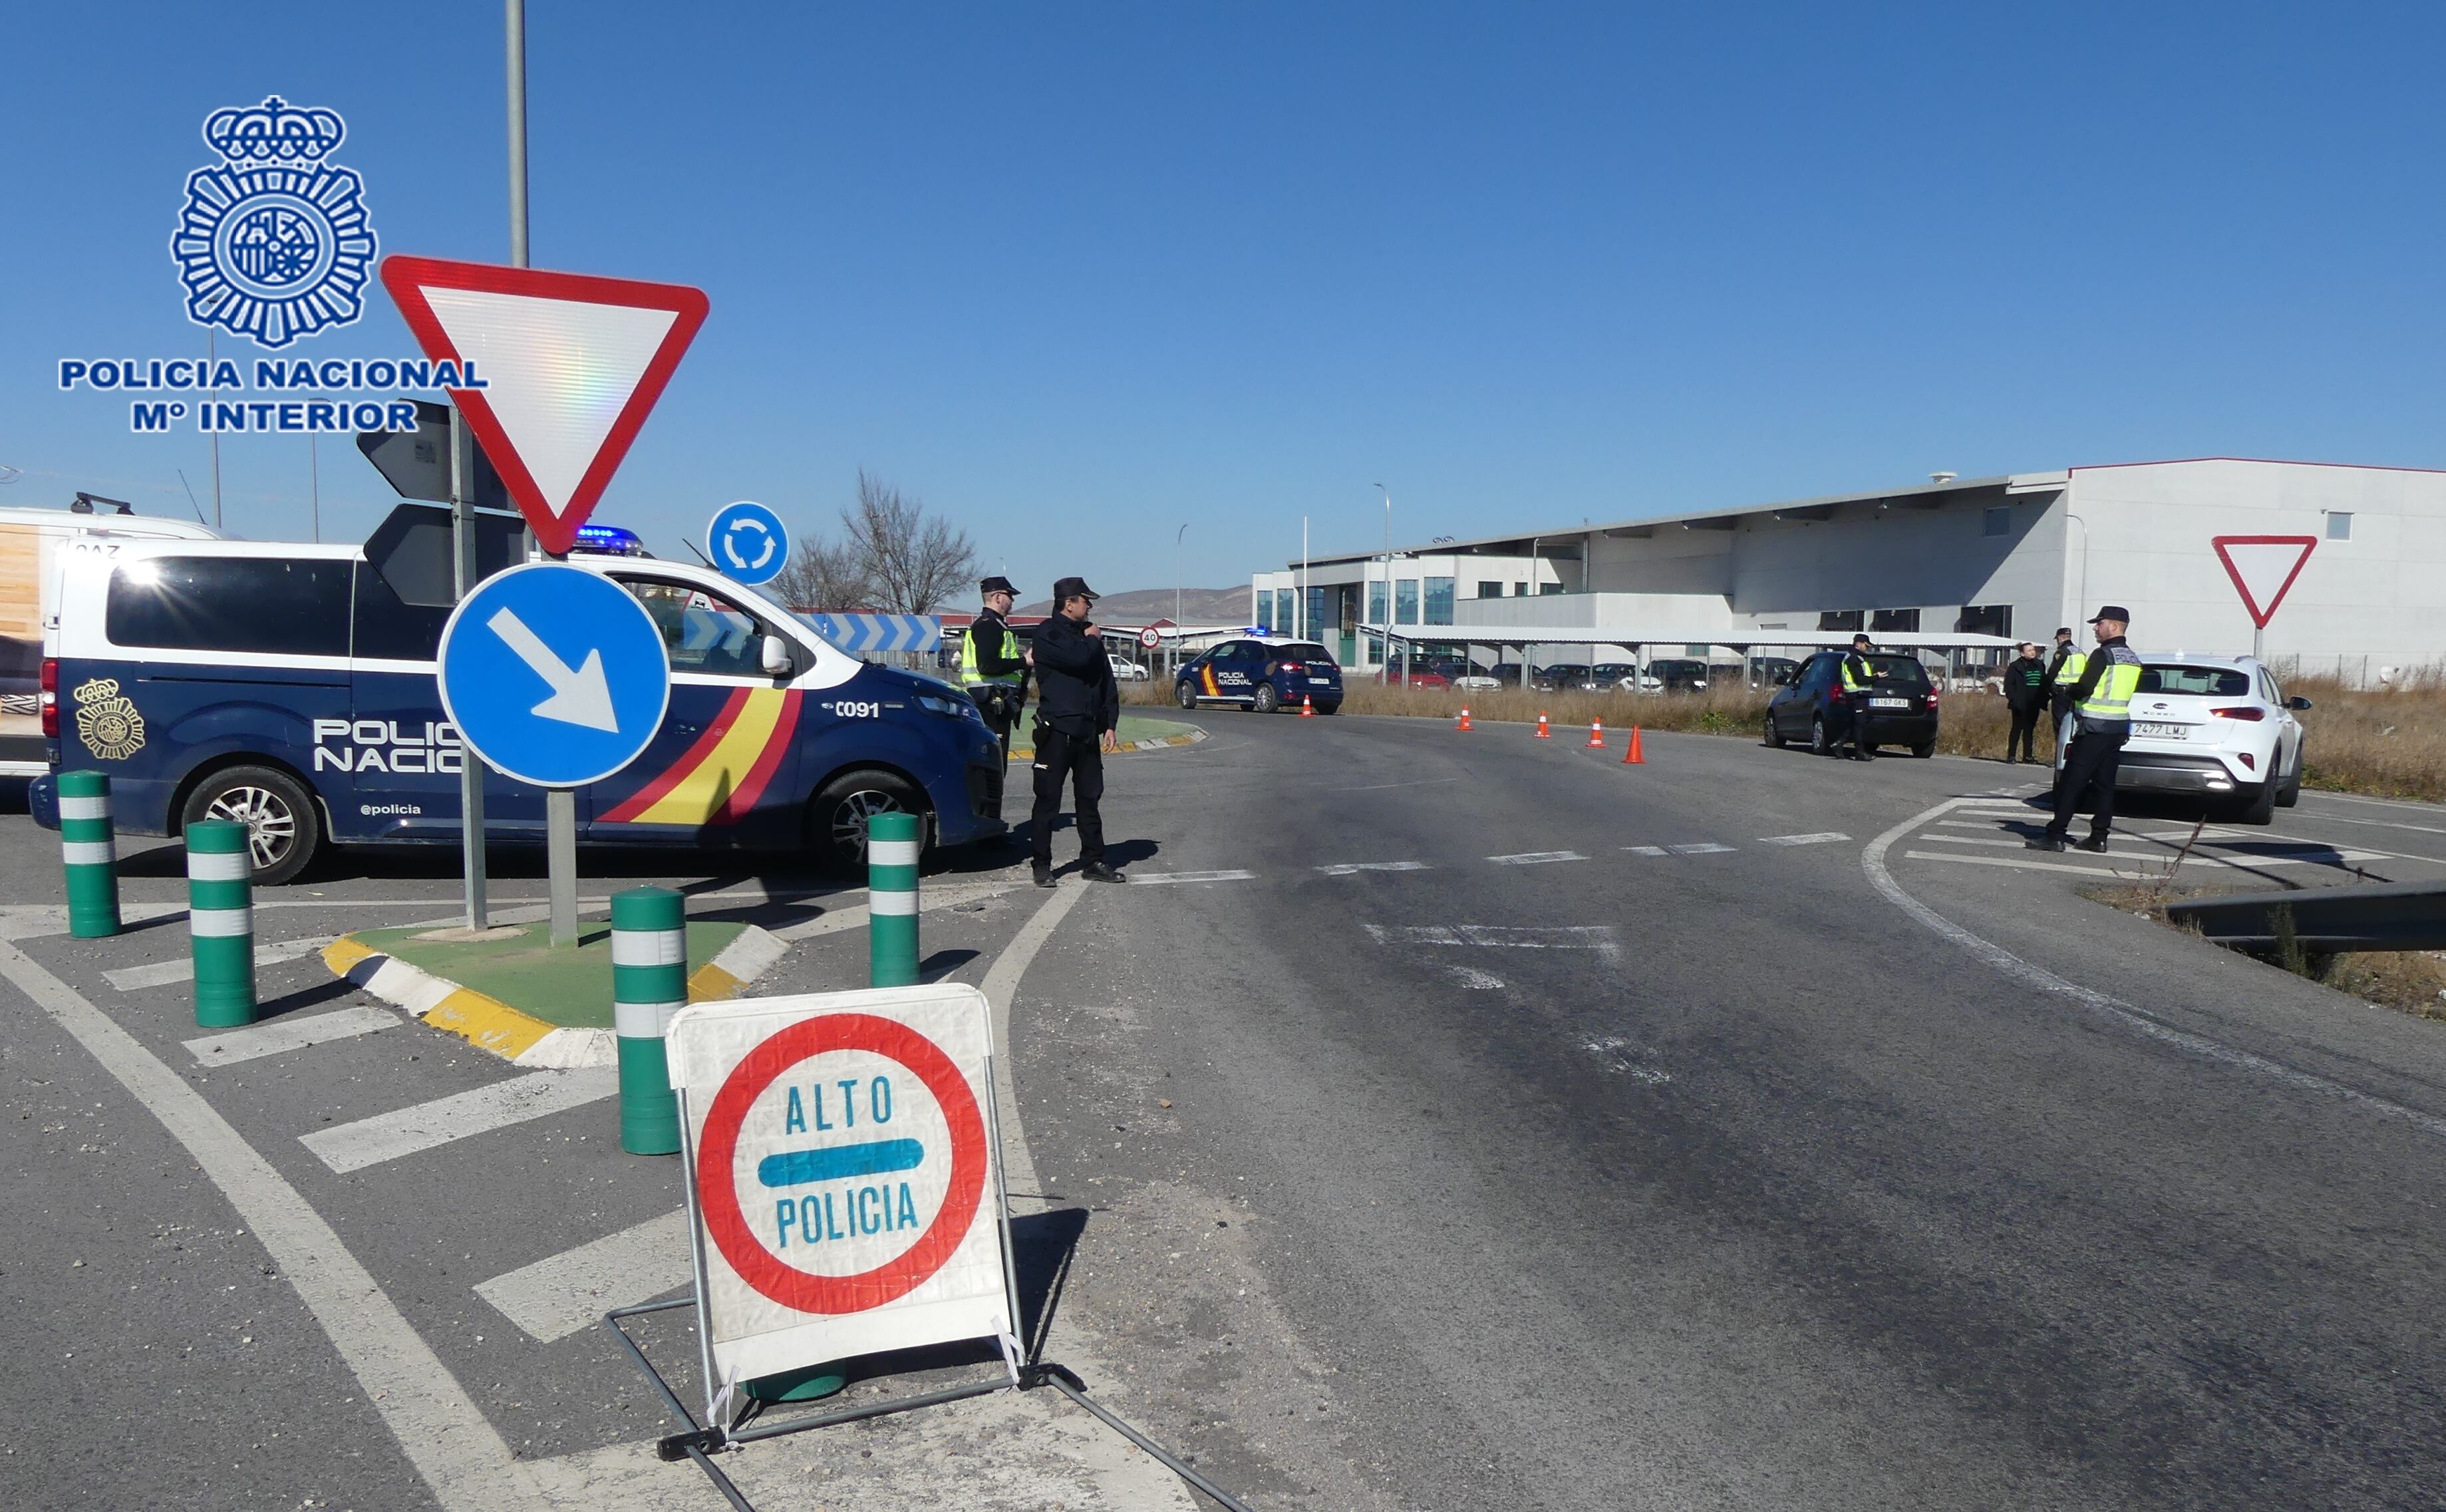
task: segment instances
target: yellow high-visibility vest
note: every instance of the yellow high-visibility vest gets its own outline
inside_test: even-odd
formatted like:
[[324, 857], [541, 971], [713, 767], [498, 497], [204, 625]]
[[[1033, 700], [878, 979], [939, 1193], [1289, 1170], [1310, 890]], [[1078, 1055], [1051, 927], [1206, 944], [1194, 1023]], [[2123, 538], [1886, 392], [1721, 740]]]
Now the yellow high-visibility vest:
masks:
[[2099, 653], [2110, 658], [2109, 665], [2102, 670], [2089, 696], [2080, 700], [2075, 708], [2085, 722], [2128, 723], [2131, 699], [2136, 690], [2142, 670], [2140, 659], [2127, 647], [2118, 646]]
[[[961, 666], [963, 687], [1018, 686], [1025, 673], [1015, 672], [988, 677], [981, 671], [978, 661], [977, 643], [977, 624], [972, 624], [962, 641]], [[1007, 621], [1003, 621], [1001, 653], [1006, 660], [1020, 660], [1019, 641]]]
[[2085, 653], [2075, 650], [2068, 652], [2061, 668], [2054, 680], [2057, 686], [2067, 690], [2076, 685], [2085, 671], [2087, 659]]

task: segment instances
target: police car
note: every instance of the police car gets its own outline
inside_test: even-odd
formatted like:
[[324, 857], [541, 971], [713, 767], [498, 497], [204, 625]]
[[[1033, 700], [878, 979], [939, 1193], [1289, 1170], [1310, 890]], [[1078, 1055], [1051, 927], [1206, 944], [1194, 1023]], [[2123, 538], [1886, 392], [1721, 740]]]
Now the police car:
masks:
[[[51, 770], [93, 768], [112, 778], [114, 821], [122, 833], [174, 836], [201, 817], [248, 822], [256, 880], [274, 884], [297, 876], [325, 845], [456, 843], [462, 747], [438, 699], [434, 653], [451, 605], [447, 511], [404, 504], [364, 546], [129, 540], [113, 556], [74, 556], [64, 566], [56, 621], [45, 637], [43, 724]], [[931, 843], [954, 845], [992, 836], [1004, 759], [971, 701], [948, 683], [853, 659], [775, 603], [708, 569], [621, 555], [574, 556], [568, 565], [606, 576], [637, 596], [664, 633], [672, 673], [668, 711], [650, 746], [623, 772], [578, 791], [579, 839], [593, 843], [811, 851], [836, 866], [860, 862], [871, 814], [901, 810], [923, 815]], [[544, 790], [487, 771], [486, 831], [493, 840], [543, 841]], [[490, 519], [479, 566], [496, 571], [517, 553], [516, 520]], [[56, 828], [56, 792], [47, 775], [31, 784], [29, 806], [40, 824]]]
[[1271, 712], [1311, 700], [1318, 714], [1330, 714], [1339, 708], [1343, 695], [1341, 669], [1322, 644], [1252, 631], [1242, 637], [1223, 642], [1184, 664], [1176, 681], [1175, 701], [1186, 710], [1206, 703], [1235, 705], [1260, 712]]

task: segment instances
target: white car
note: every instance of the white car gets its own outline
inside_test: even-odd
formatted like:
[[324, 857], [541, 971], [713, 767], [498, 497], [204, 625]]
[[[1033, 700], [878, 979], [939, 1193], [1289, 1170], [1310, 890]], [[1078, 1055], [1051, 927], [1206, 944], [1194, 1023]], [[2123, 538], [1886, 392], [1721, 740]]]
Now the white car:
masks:
[[[2198, 795], [2227, 817], [2256, 825], [2270, 823], [2276, 807], [2297, 803], [2303, 773], [2305, 733], [2295, 712], [2312, 707], [2306, 698], [2286, 698], [2267, 668], [2249, 657], [2146, 658], [2131, 708], [2132, 734], [2120, 756], [2117, 790]], [[2065, 747], [2060, 743], [2056, 766], [2061, 770]], [[2066, 741], [2077, 721], [2067, 720]]]
[[1108, 652], [1108, 659], [1117, 681], [1149, 681], [1150, 673], [1143, 666], [1114, 653]]
[[1454, 677], [1451, 681], [1451, 686], [1456, 689], [1473, 690], [1496, 690], [1505, 686], [1499, 679], [1487, 673], [1472, 671]]

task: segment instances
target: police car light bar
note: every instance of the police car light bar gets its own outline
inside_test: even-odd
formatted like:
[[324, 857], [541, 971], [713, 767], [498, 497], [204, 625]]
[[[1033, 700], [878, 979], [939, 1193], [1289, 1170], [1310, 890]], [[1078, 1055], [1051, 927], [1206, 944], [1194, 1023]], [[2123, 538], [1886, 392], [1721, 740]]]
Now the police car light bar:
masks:
[[589, 522], [578, 527], [572, 551], [599, 555], [646, 556], [641, 539], [632, 531], [624, 527]]

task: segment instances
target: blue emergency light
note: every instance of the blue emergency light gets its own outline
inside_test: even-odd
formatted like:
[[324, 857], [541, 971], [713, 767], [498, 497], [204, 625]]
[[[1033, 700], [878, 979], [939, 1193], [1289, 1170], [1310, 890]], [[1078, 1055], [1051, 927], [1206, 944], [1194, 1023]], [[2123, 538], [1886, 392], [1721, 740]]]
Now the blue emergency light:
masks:
[[572, 551], [591, 554], [639, 557], [647, 555], [640, 537], [630, 530], [624, 527], [589, 522], [578, 527]]

